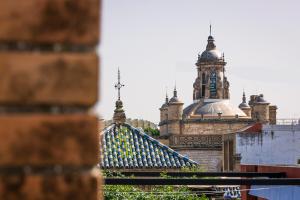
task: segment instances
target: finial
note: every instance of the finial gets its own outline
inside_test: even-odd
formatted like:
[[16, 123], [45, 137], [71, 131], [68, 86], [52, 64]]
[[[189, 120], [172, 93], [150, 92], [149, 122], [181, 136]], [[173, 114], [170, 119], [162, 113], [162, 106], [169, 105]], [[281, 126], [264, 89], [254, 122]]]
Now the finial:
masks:
[[123, 109], [123, 102], [119, 99], [121, 99], [120, 96], [120, 89], [126, 85], [122, 84], [121, 85], [120, 79], [121, 79], [120, 75], [120, 71], [118, 67], [118, 83], [115, 84], [115, 89], [119, 90], [118, 91], [118, 100], [116, 102], [116, 107], [114, 111], [114, 115], [113, 117], [114, 123], [119, 124], [121, 124], [125, 122], [126, 121], [126, 117], [125, 113]]
[[120, 83], [120, 79], [121, 79], [120, 75], [120, 71], [118, 67], [118, 83], [115, 84], [115, 89], [119, 90], [118, 91], [118, 100], [120, 100], [120, 92], [121, 88], [125, 86], [125, 85]]
[[169, 100], [168, 97], [167, 86], [166, 88], [166, 102], [167, 104]]
[[243, 99], [242, 97], [243, 103], [246, 103], [246, 98], [244, 88], [243, 89]]
[[174, 97], [177, 97], [177, 93], [176, 84], [176, 80], [175, 82], [174, 93]]
[[209, 35], [211, 36], [212, 27], [210, 22], [210, 34]]

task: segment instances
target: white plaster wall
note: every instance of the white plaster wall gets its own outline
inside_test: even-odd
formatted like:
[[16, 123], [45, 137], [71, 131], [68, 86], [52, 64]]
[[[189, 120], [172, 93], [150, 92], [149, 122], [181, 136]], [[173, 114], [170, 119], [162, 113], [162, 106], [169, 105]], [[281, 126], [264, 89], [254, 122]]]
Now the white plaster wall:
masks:
[[[252, 134], [238, 133], [236, 136], [236, 152], [241, 154], [242, 157], [241, 164], [272, 164], [293, 165], [297, 164], [297, 160], [300, 159], [300, 131], [286, 131], [278, 130], [268, 131], [264, 130], [263, 133], [258, 134], [250, 133]], [[279, 128], [282, 129], [282, 127]]]

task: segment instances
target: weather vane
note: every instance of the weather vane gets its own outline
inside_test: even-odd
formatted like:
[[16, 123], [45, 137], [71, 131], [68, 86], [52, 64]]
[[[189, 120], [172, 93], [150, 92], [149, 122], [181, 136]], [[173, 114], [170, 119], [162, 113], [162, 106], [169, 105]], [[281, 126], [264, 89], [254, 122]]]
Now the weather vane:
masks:
[[120, 92], [121, 88], [125, 86], [125, 85], [120, 83], [120, 79], [121, 79], [120, 75], [120, 71], [118, 67], [118, 83], [115, 84], [115, 89], [119, 90], [118, 91], [118, 100], [120, 100]]

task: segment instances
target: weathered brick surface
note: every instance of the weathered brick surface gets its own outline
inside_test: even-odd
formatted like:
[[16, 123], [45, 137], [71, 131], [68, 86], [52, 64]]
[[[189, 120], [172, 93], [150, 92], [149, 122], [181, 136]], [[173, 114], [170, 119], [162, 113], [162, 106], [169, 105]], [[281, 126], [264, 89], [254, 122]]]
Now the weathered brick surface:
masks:
[[71, 165], [75, 166], [82, 165], [96, 165], [99, 161], [99, 138], [97, 134], [98, 124], [97, 118], [86, 114], [62, 115], [23, 114], [25, 115], [12, 115], [0, 116], [0, 166], [8, 166], [31, 165], [37, 166], [52, 165]]
[[208, 171], [221, 171], [222, 165], [223, 155], [222, 151], [214, 150], [201, 150], [189, 149], [191, 150], [185, 149], [177, 149], [178, 152], [183, 155], [186, 155], [191, 159], [197, 162], [203, 170]]
[[98, 95], [98, 56], [94, 53], [9, 53], [2, 53], [0, 55], [0, 105], [57, 105], [62, 106], [66, 105], [77, 106], [91, 106], [96, 103]]
[[5, 41], [12, 42], [16, 41], [20, 42], [43, 43], [62, 43], [83, 44], [94, 45], [98, 43], [99, 33], [99, 11], [100, 9], [99, 0], [18, 0], [0, 0], [0, 22], [1, 26], [0, 31], [0, 42]]
[[55, 200], [59, 199], [70, 200], [84, 200], [91, 199], [96, 200], [100, 199], [101, 194], [97, 193], [100, 191], [99, 185], [100, 179], [100, 175], [94, 175], [90, 173], [83, 173], [79, 175], [78, 174], [60, 175], [0, 175], [0, 199], [7, 200]]

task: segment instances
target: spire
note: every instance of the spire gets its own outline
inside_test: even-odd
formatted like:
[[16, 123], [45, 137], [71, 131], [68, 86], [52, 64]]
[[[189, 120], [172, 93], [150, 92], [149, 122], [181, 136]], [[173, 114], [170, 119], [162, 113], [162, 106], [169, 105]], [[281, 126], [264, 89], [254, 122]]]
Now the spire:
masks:
[[240, 103], [239, 108], [243, 110], [244, 109], [249, 109], [250, 108], [246, 101], [246, 97], [244, 89], [243, 88], [243, 92], [242, 103]]
[[125, 122], [126, 121], [126, 117], [125, 113], [123, 109], [123, 102], [121, 101], [121, 97], [120, 92], [121, 88], [125, 86], [126, 85], [121, 84], [120, 79], [120, 71], [118, 67], [118, 83], [115, 84], [115, 89], [119, 90], [118, 91], [118, 99], [115, 104], [116, 108], [115, 107], [113, 119], [114, 123], [119, 124], [121, 124]]
[[209, 36], [207, 42], [208, 40], [208, 43], [206, 47], [206, 50], [212, 50], [216, 48], [216, 45], [214, 43], [214, 39], [212, 35], [211, 36], [212, 28], [211, 24], [210, 23], [209, 32]]
[[243, 91], [243, 96], [242, 100], [244, 100], [241, 102], [246, 103], [246, 98], [244, 88]]
[[166, 100], [165, 98], [167, 104], [169, 101], [168, 94], [166, 90]]
[[118, 67], [118, 83], [115, 84], [115, 89], [119, 90], [118, 91], [118, 100], [120, 100], [120, 92], [121, 88], [125, 86], [126, 85], [121, 84], [120, 81], [121, 77], [120, 76], [120, 71]]
[[177, 97], [177, 91], [176, 87], [176, 83], [175, 81], [174, 94], [174, 95], [172, 96]]

